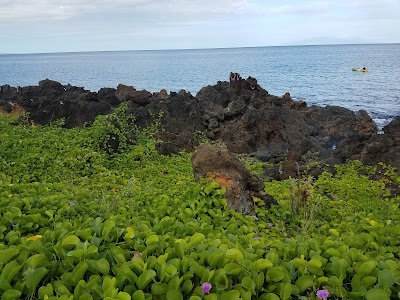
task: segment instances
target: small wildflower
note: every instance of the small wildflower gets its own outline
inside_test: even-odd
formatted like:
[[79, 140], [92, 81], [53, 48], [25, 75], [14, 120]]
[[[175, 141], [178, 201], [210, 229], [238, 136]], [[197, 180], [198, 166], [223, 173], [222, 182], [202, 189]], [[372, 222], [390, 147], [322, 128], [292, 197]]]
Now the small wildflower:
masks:
[[75, 206], [75, 203], [71, 201], [69, 201], [69, 206], [71, 207]]
[[268, 227], [272, 227], [275, 226], [271, 223], [269, 222], [267, 223]]
[[256, 222], [258, 219], [259, 218], [255, 215], [253, 215], [253, 218]]
[[135, 253], [133, 256], [133, 258], [141, 258], [141, 253]]
[[316, 292], [316, 296], [320, 299], [325, 300], [327, 299], [329, 295], [329, 291], [324, 289], [325, 290], [319, 290]]
[[253, 239], [256, 241], [259, 241], [260, 239], [260, 237], [259, 236], [255, 236]]
[[202, 288], [202, 292], [205, 294], [209, 294], [212, 287], [212, 284], [207, 282], [204, 282], [201, 287]]

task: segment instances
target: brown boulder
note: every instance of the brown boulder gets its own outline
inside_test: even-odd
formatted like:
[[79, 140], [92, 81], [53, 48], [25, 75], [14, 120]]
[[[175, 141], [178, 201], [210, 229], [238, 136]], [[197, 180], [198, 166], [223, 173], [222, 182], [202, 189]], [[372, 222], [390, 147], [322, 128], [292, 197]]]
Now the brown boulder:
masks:
[[194, 173], [196, 179], [205, 178], [219, 183], [226, 188], [226, 192], [225, 196], [229, 208], [243, 214], [254, 214], [254, 204], [253, 197], [257, 197], [263, 200], [267, 208], [273, 204], [277, 204], [275, 200], [264, 192], [264, 185], [260, 178], [250, 173], [240, 162], [226, 147], [207, 144], [200, 144], [197, 148], [193, 157], [192, 162]]

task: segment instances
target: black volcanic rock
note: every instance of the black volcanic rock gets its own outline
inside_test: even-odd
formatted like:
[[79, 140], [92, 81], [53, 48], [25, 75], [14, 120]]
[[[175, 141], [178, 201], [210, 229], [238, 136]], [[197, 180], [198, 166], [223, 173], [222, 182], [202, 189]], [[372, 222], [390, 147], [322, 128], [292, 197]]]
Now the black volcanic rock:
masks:
[[38, 86], [12, 87], [5, 85], [0, 88], [0, 106], [7, 111], [18, 105], [30, 113], [30, 117], [35, 123], [44, 124], [59, 118], [65, 118], [67, 127], [81, 126], [86, 122], [92, 122], [97, 115], [109, 113], [122, 102], [126, 102], [129, 108], [128, 112], [134, 114], [138, 126], [147, 126], [153, 123], [155, 118], [162, 112], [161, 124], [164, 130], [158, 133], [158, 137], [165, 142], [158, 145], [159, 151], [164, 154], [177, 153], [181, 148], [190, 151], [199, 143], [195, 137], [198, 131], [205, 132], [209, 139], [218, 140], [226, 144], [229, 150], [236, 153], [248, 153], [265, 160], [286, 161], [283, 177], [291, 176], [295, 169], [294, 163], [299, 164], [307, 153], [316, 153], [317, 159], [324, 161], [343, 162], [347, 159], [359, 159], [368, 164], [372, 164], [381, 161], [400, 167], [400, 161], [396, 154], [400, 152], [399, 129], [400, 119], [397, 118], [384, 128], [385, 134], [377, 134], [377, 126], [365, 111], [353, 112], [345, 108], [334, 106], [320, 107], [314, 106], [308, 107], [305, 101], [294, 101], [288, 93], [281, 97], [271, 95], [257, 83], [255, 78], [242, 79], [238, 73], [231, 73], [230, 82], [219, 82], [215, 85], [202, 88], [195, 97], [183, 90], [178, 93], [173, 92], [169, 94], [164, 90], [153, 94], [147, 91], [138, 91], [133, 87], [120, 84], [117, 89], [107, 88], [100, 89], [97, 93], [88, 91], [83, 88], [66, 85], [50, 80], [42, 80]]
[[221, 146], [206, 144], [202, 144], [197, 147], [192, 159], [192, 163], [195, 179], [206, 178], [212, 181], [216, 181], [222, 186], [226, 188], [226, 192], [224, 196], [227, 201], [228, 207], [242, 214], [255, 214], [254, 207], [253, 196], [260, 198], [265, 202], [266, 209], [272, 205], [277, 203], [272, 196], [268, 195], [264, 192], [264, 185], [260, 178], [250, 173], [238, 159], [236, 156], [229, 152], [227, 148]]
[[367, 139], [363, 136], [357, 136], [345, 139], [339, 146], [335, 155], [342, 158], [359, 160], [366, 164], [374, 165], [380, 162], [384, 162], [393, 166], [400, 170], [400, 117], [396, 117], [387, 125], [383, 129], [384, 134], [378, 134], [370, 135]]

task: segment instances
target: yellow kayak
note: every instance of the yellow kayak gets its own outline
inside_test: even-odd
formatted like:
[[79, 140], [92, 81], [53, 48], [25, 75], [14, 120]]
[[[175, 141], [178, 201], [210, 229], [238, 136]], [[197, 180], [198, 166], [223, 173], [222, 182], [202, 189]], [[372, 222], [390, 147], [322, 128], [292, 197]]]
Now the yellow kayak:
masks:
[[368, 69], [353, 68], [352, 67], [352, 71], [364, 72], [368, 72]]

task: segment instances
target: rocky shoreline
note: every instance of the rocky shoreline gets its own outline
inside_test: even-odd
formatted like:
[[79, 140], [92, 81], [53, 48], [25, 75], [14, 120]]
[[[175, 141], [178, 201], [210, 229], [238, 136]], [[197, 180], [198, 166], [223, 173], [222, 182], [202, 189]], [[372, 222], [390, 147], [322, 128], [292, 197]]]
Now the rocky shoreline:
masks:
[[72, 128], [93, 121], [97, 115], [107, 114], [125, 101], [128, 105], [128, 112], [134, 115], [139, 126], [145, 126], [151, 124], [159, 113], [163, 112], [161, 123], [164, 130], [157, 136], [165, 142], [159, 145], [158, 149], [161, 154], [177, 153], [180, 149], [191, 151], [199, 144], [197, 133], [204, 132], [209, 140], [224, 142], [231, 152], [249, 154], [263, 161], [283, 162], [282, 168], [271, 173], [271, 177], [284, 178], [295, 175], [299, 162], [305, 162], [310, 155], [319, 162], [330, 165], [341, 163], [349, 159], [357, 159], [366, 164], [374, 165], [382, 161], [400, 170], [400, 117], [396, 117], [393, 121], [383, 128], [383, 134], [378, 134], [378, 128], [366, 111], [362, 110], [356, 112], [337, 106], [320, 107], [316, 106], [308, 106], [306, 102], [292, 100], [288, 92], [281, 97], [271, 95], [257, 83], [255, 78], [242, 79], [239, 74], [232, 73], [228, 81], [204, 87], [194, 96], [183, 90], [177, 93], [164, 90], [154, 93], [120, 84], [117, 88], [103, 88], [96, 92], [92, 92], [80, 87], [65, 85], [47, 79], [39, 82], [38, 86], [14, 87], [4, 85], [0, 87], [0, 108], [5, 111], [11, 111], [17, 106], [27, 111], [32, 122], [43, 125], [60, 118], [65, 118], [65, 127]]

